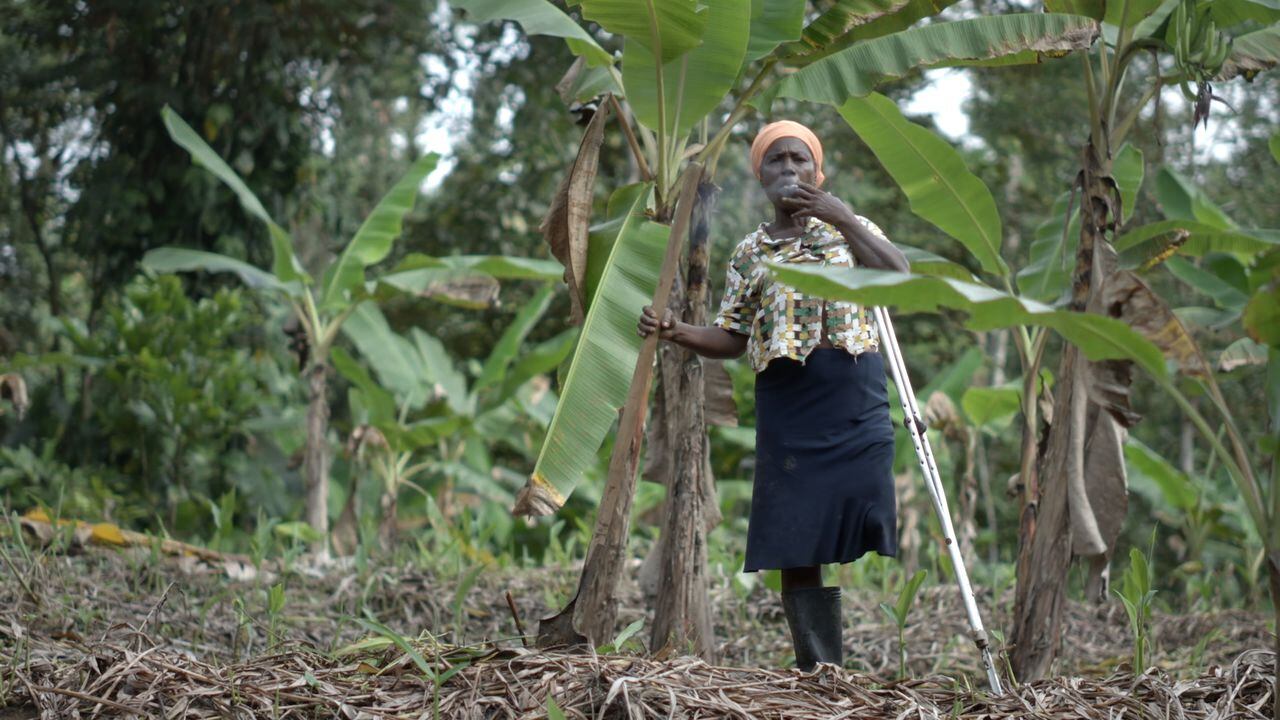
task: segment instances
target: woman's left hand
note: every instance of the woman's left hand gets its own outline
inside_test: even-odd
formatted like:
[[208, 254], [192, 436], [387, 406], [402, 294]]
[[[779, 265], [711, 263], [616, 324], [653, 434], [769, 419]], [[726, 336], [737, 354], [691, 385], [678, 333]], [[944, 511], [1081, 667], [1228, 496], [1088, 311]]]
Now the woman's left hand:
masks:
[[790, 211], [798, 218], [814, 217], [824, 222], [834, 225], [846, 224], [856, 219], [853, 211], [841, 200], [830, 193], [806, 182], [799, 182], [797, 191], [793, 196], [782, 198], [781, 202], [784, 208]]

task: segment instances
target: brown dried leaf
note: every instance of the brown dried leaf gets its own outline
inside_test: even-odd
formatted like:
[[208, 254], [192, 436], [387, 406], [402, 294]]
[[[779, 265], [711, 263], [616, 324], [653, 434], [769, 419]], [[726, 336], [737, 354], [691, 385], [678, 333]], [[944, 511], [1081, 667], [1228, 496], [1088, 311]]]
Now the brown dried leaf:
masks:
[[490, 276], [477, 275], [434, 282], [421, 292], [420, 296], [475, 309], [481, 309], [495, 305], [499, 294], [499, 282]]
[[585, 316], [584, 278], [587, 266], [588, 232], [592, 208], [594, 183], [598, 168], [599, 151], [603, 141], [604, 126], [609, 112], [609, 104], [603, 102], [588, 124], [575, 159], [557, 191], [552, 203], [539, 228], [548, 244], [554, 257], [566, 268], [564, 279], [570, 290], [572, 319], [580, 325]]
[[578, 56], [554, 87], [555, 90], [563, 102], [567, 105], [574, 101], [572, 90], [578, 78], [586, 67], [585, 56]]
[[1128, 271], [1118, 271], [1107, 278], [1105, 303], [1110, 315], [1121, 319], [1162, 350], [1167, 357], [1175, 361], [1182, 372], [1199, 377], [1208, 376], [1209, 367], [1196, 343], [1186, 328], [1163, 300], [1137, 275]]
[[705, 421], [709, 426], [738, 427], [738, 409], [734, 397], [732, 380], [721, 360], [703, 360], [704, 390], [705, 401], [704, 410]]
[[[0, 399], [8, 399], [14, 407], [19, 419], [23, 418], [29, 406], [29, 398], [26, 386], [22, 377], [15, 373], [0, 375]], [[0, 406], [0, 414], [3, 414], [3, 406]]]

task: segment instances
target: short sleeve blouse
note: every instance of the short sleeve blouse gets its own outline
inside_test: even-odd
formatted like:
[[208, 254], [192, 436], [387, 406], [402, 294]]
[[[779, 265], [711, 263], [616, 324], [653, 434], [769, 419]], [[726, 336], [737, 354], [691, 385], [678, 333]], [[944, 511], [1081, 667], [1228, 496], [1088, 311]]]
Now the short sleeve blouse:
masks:
[[[714, 326], [749, 336], [747, 354], [754, 370], [761, 373], [772, 359], [783, 357], [803, 361], [822, 340], [823, 298], [803, 294], [773, 278], [765, 263], [817, 264], [836, 267], [854, 267], [855, 261], [843, 236], [836, 228], [815, 218], [810, 218], [803, 233], [796, 237], [775, 239], [768, 234], [763, 223], [736, 246], [730, 259], [724, 295]], [[872, 321], [860, 306], [850, 302], [826, 300], [826, 334], [832, 345], [855, 355], [878, 348], [878, 337]], [[857, 216], [867, 230], [881, 238], [886, 236], [875, 224], [863, 217]]]

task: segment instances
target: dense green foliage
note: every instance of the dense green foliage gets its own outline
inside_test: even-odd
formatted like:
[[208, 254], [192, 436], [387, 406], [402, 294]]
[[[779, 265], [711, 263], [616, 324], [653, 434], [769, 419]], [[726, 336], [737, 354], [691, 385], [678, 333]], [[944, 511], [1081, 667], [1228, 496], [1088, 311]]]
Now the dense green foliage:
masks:
[[[272, 246], [257, 220], [170, 140], [158, 113], [170, 104], [245, 181], [294, 238], [302, 265], [318, 276], [381, 197], [424, 151], [418, 136], [434, 122], [449, 126], [453, 144], [441, 172], [406, 220], [404, 236], [378, 269], [393, 268], [411, 254], [549, 256], [537, 229], [582, 131], [554, 87], [574, 58], [558, 38], [526, 37], [513, 25], [473, 25], [445, 7], [428, 16], [414, 3], [233, 4], [215, 9], [174, 0], [160, 3], [0, 3], [0, 372], [21, 372], [33, 401], [24, 419], [0, 405], [0, 499], [13, 511], [44, 503], [85, 519], [104, 519], [248, 551], [301, 515], [304, 393], [289, 346], [288, 306], [212, 275], [148, 277], [137, 265], [145, 252], [165, 245], [214, 251], [270, 268]], [[559, 386], [554, 370], [572, 343], [567, 295], [530, 282], [503, 282], [499, 303], [474, 310], [402, 295], [383, 302], [373, 340], [354, 326], [336, 341], [330, 394], [335, 521], [352, 491], [361, 494], [361, 535], [375, 529], [385, 482], [367, 447], [344, 452], [355, 429], [368, 424], [426, 468], [396, 484], [403, 544], [461, 562], [565, 562], [582, 552], [598, 486], [583, 484], [557, 520], [532, 528], [509, 518], [507, 504], [533, 467]], [[1119, 556], [1157, 536], [1152, 560], [1158, 603], [1255, 603], [1265, 596], [1257, 542], [1235, 488], [1169, 397], [1139, 378], [1135, 406], [1145, 417], [1127, 451], [1132, 503]], [[974, 526], [980, 585], [1008, 585], [1016, 546], [1017, 502], [1005, 495], [1006, 480], [1018, 470], [1018, 389], [1013, 350], [999, 332], [967, 332], [950, 312], [897, 322], [922, 402], [935, 390], [948, 396], [978, 440], [970, 451], [963, 432], [936, 441], [943, 470], [957, 514]], [[1087, 130], [1078, 66], [1060, 62], [971, 71], [970, 131], [957, 146], [968, 167], [993, 193], [1007, 255], [1017, 269], [1033, 264], [1036, 240], [1060, 233], [1065, 197]], [[1174, 195], [1161, 192], [1161, 169], [1177, 170], [1242, 228], [1280, 228], [1280, 167], [1267, 148], [1280, 118], [1280, 81], [1264, 73], [1243, 89], [1222, 86], [1237, 114], [1216, 110], [1211, 131], [1191, 134], [1191, 107], [1171, 92], [1156, 116], [1142, 115], [1131, 139], [1146, 169], [1131, 226], [1170, 217]], [[826, 142], [829, 189], [904, 243], [978, 273], [981, 264], [919, 217], [875, 155], [834, 109], [796, 102], [782, 92], [771, 113], [809, 124]], [[1241, 336], [1239, 300], [1271, 282], [1227, 252], [1208, 252], [1146, 278], [1180, 313], [1215, 364]], [[752, 458], [752, 374], [742, 363], [729, 363], [743, 426], [710, 432], [725, 521], [712, 534], [711, 560], [745, 593], [758, 579], [740, 575]], [[721, 190], [711, 228], [714, 286], [733, 243], [766, 217], [766, 204], [746, 165], [746, 145], [766, 117], [750, 113], [730, 136], [715, 178]], [[1258, 459], [1274, 456], [1262, 363], [1245, 361], [1222, 375], [1223, 388]], [[903, 579], [922, 566], [944, 578], [946, 558], [933, 541], [926, 497], [903, 486], [904, 558]], [[617, 187], [637, 177], [621, 133], [609, 128], [602, 151], [599, 187]], [[397, 386], [386, 345], [407, 344], [424, 371]], [[655, 531], [647, 515], [663, 490], [641, 484], [636, 535], [649, 540]], [[901, 106], [928, 83], [913, 70], [882, 91]], [[889, 580], [888, 565], [870, 559], [847, 570], [853, 582]], [[1203, 279], [1196, 269], [1227, 278], [1226, 290]], [[909, 452], [899, 452], [900, 470], [914, 470]]]

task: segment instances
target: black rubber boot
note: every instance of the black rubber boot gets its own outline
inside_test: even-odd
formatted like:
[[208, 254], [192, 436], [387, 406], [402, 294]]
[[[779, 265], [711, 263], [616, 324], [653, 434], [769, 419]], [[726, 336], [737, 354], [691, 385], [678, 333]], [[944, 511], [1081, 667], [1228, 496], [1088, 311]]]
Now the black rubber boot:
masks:
[[839, 667], [843, 664], [841, 601], [841, 591], [839, 587], [821, 587], [782, 591], [782, 601], [785, 615], [792, 635], [797, 668], [806, 672], [812, 670], [818, 662], [832, 663]]

